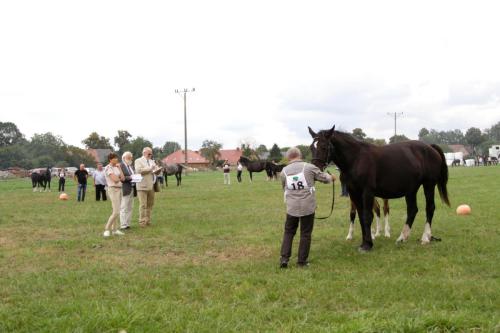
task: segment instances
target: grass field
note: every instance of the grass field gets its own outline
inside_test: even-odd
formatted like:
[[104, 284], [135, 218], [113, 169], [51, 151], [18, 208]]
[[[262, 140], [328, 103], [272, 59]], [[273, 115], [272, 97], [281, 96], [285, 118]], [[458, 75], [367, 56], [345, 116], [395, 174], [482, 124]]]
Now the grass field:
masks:
[[[223, 186], [222, 174], [212, 172], [191, 174], [185, 177], [181, 189], [172, 186], [156, 195], [152, 228], [142, 229], [137, 228], [138, 200], [135, 204], [134, 226], [125, 236], [103, 239], [102, 232], [111, 210], [110, 202], [95, 202], [93, 189], [88, 193], [86, 203], [75, 202], [76, 188], [72, 182], [66, 185], [70, 201], [59, 202], [57, 192], [33, 194], [29, 180], [0, 181], [0, 332], [205, 332], [500, 332], [500, 167], [450, 168], [449, 190], [452, 208], [445, 207], [438, 199], [432, 233], [443, 240], [424, 247], [419, 242], [424, 227], [425, 211], [423, 196], [419, 193], [419, 211], [409, 242], [399, 246], [395, 244], [405, 218], [404, 199], [390, 201], [392, 237], [377, 239], [373, 251], [367, 254], [358, 253], [360, 233], [358, 224], [353, 242], [344, 241], [348, 225], [348, 200], [340, 197], [337, 183], [335, 211], [331, 219], [315, 222], [309, 268], [280, 270], [278, 264], [284, 217], [283, 196], [278, 182], [266, 182], [260, 173], [251, 185], [245, 171], [243, 184], [237, 184], [233, 173], [232, 186]], [[318, 184], [318, 215], [325, 215], [330, 211], [331, 187]], [[461, 203], [468, 203], [472, 208], [472, 216], [458, 218], [454, 209]], [[297, 236], [292, 259], [296, 260]]]

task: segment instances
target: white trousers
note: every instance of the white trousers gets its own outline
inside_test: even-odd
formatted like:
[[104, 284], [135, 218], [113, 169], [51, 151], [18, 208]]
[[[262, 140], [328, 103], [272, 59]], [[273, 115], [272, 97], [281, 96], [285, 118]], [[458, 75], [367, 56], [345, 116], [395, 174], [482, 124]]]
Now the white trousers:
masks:
[[133, 210], [134, 197], [132, 192], [131, 194], [126, 196], [122, 196], [122, 198], [120, 210], [120, 221], [121, 229], [125, 227], [130, 226]]
[[224, 184], [229, 184], [230, 186], [230, 173], [224, 173]]

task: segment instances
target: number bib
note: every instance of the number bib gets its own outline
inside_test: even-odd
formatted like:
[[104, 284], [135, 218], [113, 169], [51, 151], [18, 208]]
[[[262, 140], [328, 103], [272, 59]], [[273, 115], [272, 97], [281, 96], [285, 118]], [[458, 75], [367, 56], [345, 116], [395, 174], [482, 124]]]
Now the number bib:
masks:
[[288, 190], [298, 190], [309, 189], [304, 173], [305, 166], [304, 162], [304, 166], [301, 172], [295, 175], [290, 175], [290, 176], [285, 173], [286, 179], [286, 186]]

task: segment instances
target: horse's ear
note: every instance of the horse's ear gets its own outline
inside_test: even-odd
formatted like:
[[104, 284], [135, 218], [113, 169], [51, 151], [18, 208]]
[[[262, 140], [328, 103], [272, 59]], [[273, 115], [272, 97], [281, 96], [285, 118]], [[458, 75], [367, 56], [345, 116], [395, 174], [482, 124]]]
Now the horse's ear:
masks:
[[328, 130], [326, 134], [329, 138], [333, 136], [335, 128], [335, 125], [333, 125], [333, 127], [329, 130]]
[[317, 137], [317, 133], [315, 133], [308, 125], [308, 128], [309, 132], [312, 137], [312, 138], [316, 138]]

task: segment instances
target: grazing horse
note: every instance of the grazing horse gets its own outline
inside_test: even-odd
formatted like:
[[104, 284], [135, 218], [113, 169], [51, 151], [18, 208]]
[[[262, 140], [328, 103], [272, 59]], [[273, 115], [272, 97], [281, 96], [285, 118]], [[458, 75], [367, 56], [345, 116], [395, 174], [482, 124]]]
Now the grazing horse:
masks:
[[181, 185], [182, 177], [182, 172], [184, 168], [187, 168], [181, 164], [168, 164], [162, 163], [163, 173], [163, 175], [165, 179], [165, 186], [168, 187], [168, 181], [167, 176], [170, 176], [175, 175], [177, 183], [177, 187]]
[[253, 180], [252, 175], [253, 172], [261, 172], [265, 169], [268, 176], [269, 181], [269, 177], [268, 168], [271, 163], [272, 162], [262, 161], [252, 161], [247, 158], [248, 157], [241, 156], [239, 160], [239, 161], [242, 165], [246, 167], [250, 175], [250, 179], [252, 183]]
[[41, 193], [42, 191], [42, 186], [44, 191], [47, 191], [47, 184], [48, 186], [49, 191], [51, 191], [50, 185], [51, 181], [51, 169], [52, 168], [48, 167], [47, 168], [44, 172], [37, 172], [39, 171], [32, 172], [31, 176], [33, 191], [34, 193], [38, 188]]
[[461, 160], [459, 159], [454, 159], [451, 164], [452, 167], [459, 166], [461, 165]]
[[407, 208], [407, 220], [397, 242], [402, 242], [408, 239], [413, 222], [418, 211], [416, 198], [419, 187], [423, 185], [426, 202], [426, 222], [421, 241], [423, 245], [437, 239], [432, 236], [431, 226], [435, 208], [434, 196], [436, 184], [442, 201], [446, 204], [450, 205], [447, 192], [448, 170], [443, 152], [438, 145], [428, 145], [419, 141], [408, 141], [382, 146], [378, 146], [357, 140], [352, 135], [335, 130], [335, 125], [329, 130], [323, 130], [316, 133], [309, 127], [309, 132], [313, 139], [312, 145], [316, 144], [314, 157], [312, 162], [322, 170], [332, 161], [338, 166], [344, 177], [351, 199], [354, 203], [358, 212], [363, 238], [359, 251], [368, 251], [372, 249], [373, 245], [371, 230], [373, 215], [372, 209], [375, 196], [388, 199], [405, 197]]

